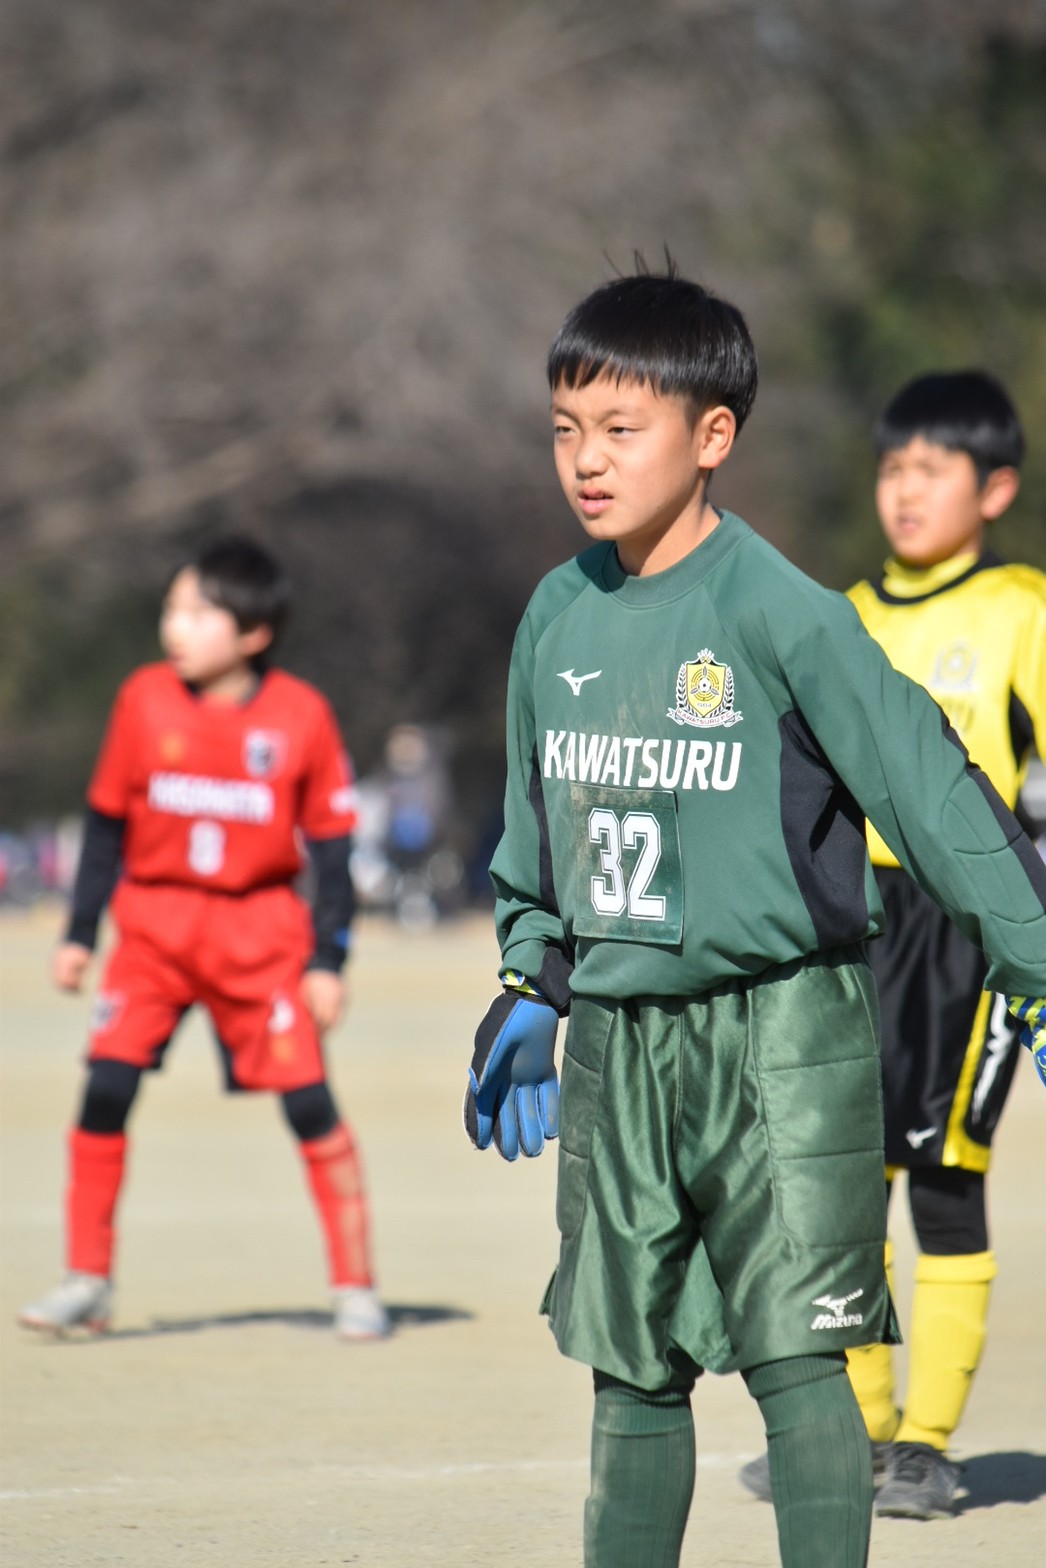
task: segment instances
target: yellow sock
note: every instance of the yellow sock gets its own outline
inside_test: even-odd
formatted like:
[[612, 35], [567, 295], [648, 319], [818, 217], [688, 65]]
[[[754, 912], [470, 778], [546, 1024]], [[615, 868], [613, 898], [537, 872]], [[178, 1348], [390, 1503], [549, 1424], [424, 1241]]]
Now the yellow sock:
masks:
[[[881, 1442], [892, 1440], [902, 1418], [896, 1406], [892, 1349], [889, 1345], [875, 1344], [847, 1350], [847, 1370], [871, 1440]], [[894, 1247], [888, 1240], [885, 1247], [885, 1267], [888, 1286], [892, 1296], [894, 1292]]]
[[990, 1252], [950, 1256], [920, 1255], [916, 1270], [911, 1329], [908, 1392], [903, 1419], [896, 1435], [896, 1441], [926, 1443], [944, 1452], [960, 1420], [985, 1341], [990, 1284], [997, 1271], [994, 1254]]

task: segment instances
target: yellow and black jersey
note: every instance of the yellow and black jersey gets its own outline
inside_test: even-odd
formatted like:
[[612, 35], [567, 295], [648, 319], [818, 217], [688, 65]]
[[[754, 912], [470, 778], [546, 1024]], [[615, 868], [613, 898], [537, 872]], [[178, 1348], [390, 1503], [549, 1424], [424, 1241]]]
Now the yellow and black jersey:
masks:
[[[968, 750], [1009, 806], [1015, 803], [1032, 751], [1046, 758], [1046, 574], [1026, 565], [1008, 565], [989, 553], [954, 558], [928, 569], [915, 571], [891, 559], [878, 582], [862, 581], [848, 592], [867, 630], [880, 643], [894, 667], [922, 685], [937, 701]], [[874, 865], [895, 867], [899, 862], [869, 823], [868, 850]]]

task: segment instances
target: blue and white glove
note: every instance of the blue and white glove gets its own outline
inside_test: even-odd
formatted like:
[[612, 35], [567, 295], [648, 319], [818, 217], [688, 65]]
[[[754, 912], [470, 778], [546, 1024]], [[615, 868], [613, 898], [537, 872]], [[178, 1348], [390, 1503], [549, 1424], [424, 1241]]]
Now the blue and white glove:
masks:
[[1007, 1006], [1012, 1015], [1020, 1022], [1019, 1039], [1031, 1052], [1040, 1079], [1046, 1084], [1046, 999], [1039, 998], [1007, 997]]
[[554, 1054], [558, 1017], [554, 1008], [540, 997], [508, 989], [494, 1000], [478, 1028], [463, 1109], [465, 1132], [476, 1149], [487, 1149], [492, 1141], [502, 1158], [515, 1161], [521, 1152], [529, 1158], [541, 1154], [546, 1141], [558, 1136], [559, 1090]]

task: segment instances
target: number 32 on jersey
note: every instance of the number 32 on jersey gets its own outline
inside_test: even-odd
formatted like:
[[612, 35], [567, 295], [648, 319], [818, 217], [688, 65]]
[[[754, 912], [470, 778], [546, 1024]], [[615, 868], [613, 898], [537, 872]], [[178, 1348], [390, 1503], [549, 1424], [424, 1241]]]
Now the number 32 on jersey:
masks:
[[683, 891], [675, 795], [670, 791], [605, 787], [571, 783], [570, 791], [577, 849], [574, 932], [578, 935], [668, 945], [681, 941], [683, 925]]

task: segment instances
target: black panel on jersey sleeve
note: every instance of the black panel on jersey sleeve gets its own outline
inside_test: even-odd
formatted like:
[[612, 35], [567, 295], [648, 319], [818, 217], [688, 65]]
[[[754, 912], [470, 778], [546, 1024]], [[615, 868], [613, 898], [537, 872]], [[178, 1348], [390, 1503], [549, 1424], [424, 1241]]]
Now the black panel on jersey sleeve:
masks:
[[865, 886], [866, 860], [864, 816], [856, 802], [832, 768], [803, 717], [793, 709], [778, 721], [781, 745], [781, 824], [792, 869], [822, 949], [862, 941], [867, 929], [869, 915]]
[[1006, 841], [1025, 873], [1034, 893], [1046, 912], [1046, 865], [1014, 814], [1005, 803], [981, 768], [971, 761], [960, 737], [942, 716], [945, 737], [966, 757], [966, 770], [983, 794], [1005, 836]]
[[[538, 754], [535, 747], [527, 796], [537, 822], [539, 841], [539, 896], [542, 907], [558, 916], [560, 912], [554, 884], [551, 845]], [[565, 943], [546, 946], [540, 974], [527, 976], [562, 1017], [569, 1009], [571, 999], [570, 980], [574, 965], [573, 952]]]
[[529, 801], [537, 822], [539, 838], [539, 896], [542, 907], [555, 914], [560, 914], [554, 883], [550, 837], [543, 792], [538, 754], [534, 748], [528, 792]]
[[1011, 689], [1008, 710], [1008, 723], [1012, 750], [1016, 763], [1020, 766], [1034, 745], [1035, 739], [1034, 725], [1030, 714], [1016, 692]]

